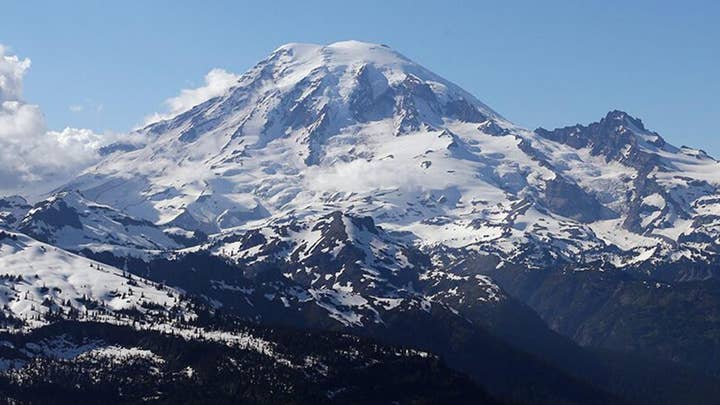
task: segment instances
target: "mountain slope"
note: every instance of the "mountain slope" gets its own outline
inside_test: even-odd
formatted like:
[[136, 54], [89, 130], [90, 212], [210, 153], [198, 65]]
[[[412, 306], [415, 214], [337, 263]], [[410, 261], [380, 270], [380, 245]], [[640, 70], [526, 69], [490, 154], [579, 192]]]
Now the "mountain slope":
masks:
[[2, 307], [3, 328], [21, 328], [42, 326], [58, 319], [91, 319], [117, 323], [132, 323], [140, 321], [158, 326], [168, 323], [172, 324], [177, 317], [193, 318], [193, 311], [188, 302], [179, 299], [181, 292], [140, 278], [133, 278], [131, 274], [64, 251], [56, 247], [39, 242], [22, 234], [0, 232], [0, 269], [2, 269], [0, 303]]
[[25, 216], [14, 226], [17, 230], [50, 244], [74, 251], [88, 250], [97, 251], [111, 251], [120, 256], [137, 256], [182, 248], [189, 244], [198, 243], [205, 236], [198, 232], [186, 231], [178, 228], [160, 227], [149, 221], [135, 218], [112, 207], [91, 201], [75, 191], [58, 193], [45, 200], [39, 202], [26, 212]]
[[532, 132], [514, 125], [464, 91], [385, 46], [349, 41], [326, 46], [291, 44], [281, 47], [242, 76], [224, 95], [212, 99], [170, 119], [149, 125], [137, 133], [149, 143], [142, 149], [111, 155], [65, 188], [80, 190], [84, 196], [151, 222], [211, 233], [238, 227], [253, 227], [276, 218], [340, 211], [373, 218], [382, 227], [411, 234], [417, 245], [441, 245], [491, 253], [509, 261], [540, 267], [556, 261], [605, 264], [618, 267], [632, 267], [647, 261], [713, 261], [718, 253], [716, 217], [720, 164], [700, 151], [672, 146], [629, 115], [615, 110], [597, 124]]

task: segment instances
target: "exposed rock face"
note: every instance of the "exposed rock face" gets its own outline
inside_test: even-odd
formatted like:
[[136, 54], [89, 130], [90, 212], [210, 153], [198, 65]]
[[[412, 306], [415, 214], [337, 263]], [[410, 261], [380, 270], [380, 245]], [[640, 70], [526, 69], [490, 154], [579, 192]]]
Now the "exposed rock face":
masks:
[[[615, 110], [610, 112], [598, 122], [587, 126], [579, 125], [562, 128], [551, 131], [540, 128], [534, 131], [542, 137], [571, 146], [576, 149], [588, 149], [593, 156], [602, 156], [609, 160], [618, 160], [640, 169], [653, 162], [653, 155], [640, 149], [640, 144], [646, 142], [657, 148], [662, 148], [667, 144], [660, 135], [647, 131], [641, 120], [632, 117], [624, 112]], [[639, 138], [637, 134], [648, 134], [644, 139]]]
[[593, 195], [588, 193], [580, 187], [573, 183], [557, 176], [556, 178], [547, 182], [544, 197], [544, 204], [554, 213], [586, 223], [592, 222], [604, 219], [612, 218], [614, 213], [610, 210], [602, 205]]
[[31, 207], [23, 197], [19, 196], [11, 196], [0, 199], [0, 227], [12, 228], [20, 221]]

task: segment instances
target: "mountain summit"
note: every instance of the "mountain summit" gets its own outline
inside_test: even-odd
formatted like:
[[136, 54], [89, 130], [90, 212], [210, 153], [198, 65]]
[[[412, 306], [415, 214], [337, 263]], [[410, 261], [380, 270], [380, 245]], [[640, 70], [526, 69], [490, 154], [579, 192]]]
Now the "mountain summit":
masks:
[[[210, 231], [236, 226], [292, 207], [289, 203], [307, 204], [321, 193], [348, 186], [346, 175], [353, 176], [362, 161], [370, 164], [369, 170], [381, 170], [374, 179], [362, 176], [367, 181], [385, 183], [391, 187], [401, 179], [387, 179], [386, 169], [402, 164], [405, 158], [414, 159], [414, 171], [427, 171], [428, 159], [420, 159], [419, 155], [456, 145], [456, 137], [445, 127], [448, 121], [470, 123], [500, 134], [508, 124], [489, 108], [461, 89], [385, 46], [348, 41], [325, 46], [296, 44], [282, 46], [242, 76], [226, 94], [203, 103], [171, 119], [153, 124], [139, 131], [151, 142], [144, 149], [124, 154], [114, 154], [71, 185], [90, 198], [110, 202], [140, 217], [163, 223], [175, 221], [188, 227], [191, 223]], [[123, 184], [117, 187], [108, 185], [109, 177], [123, 179]], [[385, 184], [358, 184], [360, 188], [377, 189]], [[402, 136], [419, 133], [427, 134], [423, 138]], [[388, 159], [403, 159], [399, 161], [381, 163]], [[407, 180], [424, 182], [423, 178]]]

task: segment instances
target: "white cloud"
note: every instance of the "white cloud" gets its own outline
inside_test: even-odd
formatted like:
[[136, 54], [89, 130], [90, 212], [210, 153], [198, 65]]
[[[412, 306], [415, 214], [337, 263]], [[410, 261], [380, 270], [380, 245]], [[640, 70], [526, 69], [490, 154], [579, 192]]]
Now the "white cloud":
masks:
[[73, 176], [99, 159], [98, 148], [115, 138], [97, 134], [88, 129], [66, 128], [61, 131], [49, 131], [39, 106], [25, 102], [22, 97], [23, 77], [32, 64], [30, 60], [7, 54], [8, 48], [0, 44], [0, 194], [20, 193], [29, 196], [36, 196], [62, 184]]
[[26, 71], [30, 68], [31, 62], [29, 59], [21, 59], [14, 55], [6, 55], [8, 48], [0, 44], [0, 101], [19, 101], [22, 95], [22, 79]]
[[[144, 140], [137, 134], [97, 134], [90, 130], [68, 127], [60, 131], [53, 131], [48, 129], [40, 107], [25, 101], [22, 95], [23, 78], [31, 65], [30, 59], [10, 54], [8, 48], [0, 44], [0, 196], [17, 193], [33, 199], [67, 182], [84, 169], [100, 160], [99, 148], [115, 142], [119, 142], [141, 145]], [[147, 118], [147, 123], [169, 118], [223, 93], [239, 80], [239, 76], [221, 69], [213, 69], [205, 76], [203, 87], [182, 90], [180, 94], [165, 101], [166, 111]], [[94, 111], [98, 113], [103, 110], [103, 104], [94, 104], [89, 103], [68, 105], [71, 112]]]
[[240, 76], [226, 71], [219, 68], [214, 68], [204, 76], [204, 85], [197, 88], [187, 89], [183, 89], [178, 96], [167, 99], [164, 103], [168, 110], [163, 113], [155, 113], [145, 118], [145, 124], [147, 124], [171, 118], [189, 109], [210, 99], [224, 94], [226, 90], [236, 84]]

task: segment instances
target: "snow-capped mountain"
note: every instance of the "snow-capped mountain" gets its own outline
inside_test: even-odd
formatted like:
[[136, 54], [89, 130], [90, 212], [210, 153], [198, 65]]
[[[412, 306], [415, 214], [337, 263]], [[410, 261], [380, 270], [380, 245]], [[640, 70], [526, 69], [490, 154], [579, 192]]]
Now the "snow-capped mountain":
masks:
[[[351, 176], [361, 168], [351, 165], [369, 159], [379, 161], [391, 159], [377, 168], [385, 171], [400, 164], [392, 155], [410, 145], [417, 145], [404, 159], [418, 160], [413, 169], [419, 176], [424, 170], [423, 161], [413, 155], [425, 152], [423, 143], [397, 135], [426, 131], [429, 123], [440, 125], [445, 115], [488, 123], [494, 113], [461, 90], [385, 47], [348, 41], [325, 47], [296, 44], [282, 47], [242, 77], [237, 85], [224, 96], [209, 101], [173, 119], [152, 125], [142, 131], [152, 143], [143, 149], [109, 159], [72, 184], [86, 196], [160, 223], [174, 223], [216, 230], [225, 229], [294, 209], [305, 209], [328, 199], [327, 192], [344, 184], [344, 170]], [[358, 184], [354, 189], [370, 194], [384, 185]], [[428, 141], [445, 147], [448, 139], [433, 140], [428, 130]], [[391, 189], [397, 178], [381, 180]], [[387, 131], [399, 142], [387, 144]], [[139, 164], [128, 173], [126, 165], [131, 162]]]
[[382, 228], [403, 233], [417, 245], [470, 249], [538, 267], [557, 262], [627, 266], [650, 260], [713, 260], [718, 253], [716, 203], [720, 181], [720, 164], [700, 150], [673, 147], [626, 113], [613, 111], [598, 123], [555, 130], [530, 131], [514, 125], [466, 92], [385, 46], [351, 41], [325, 45], [291, 44], [281, 47], [241, 77], [224, 95], [211, 99], [171, 119], [155, 123], [138, 132], [149, 144], [135, 151], [113, 154], [65, 187], [80, 190], [85, 197], [156, 224], [213, 233], [236, 228], [251, 229], [287, 216], [315, 215], [337, 211], [372, 217]]
[[[629, 114], [614, 110], [595, 123], [551, 130], [520, 128], [465, 91], [386, 46], [349, 41], [329, 45], [291, 44], [282, 46], [239, 78], [225, 93], [166, 120], [153, 123], [133, 133], [133, 145], [118, 143], [103, 150], [101, 161], [33, 207], [20, 197], [0, 199], [0, 263], [6, 288], [2, 320], [9, 326], [43, 326], [50, 319], [76, 319], [77, 313], [94, 311], [92, 320], [145, 327], [166, 333], [176, 328], [188, 340], [211, 336], [235, 339], [221, 330], [241, 322], [349, 332], [440, 354], [451, 366], [497, 388], [501, 398], [516, 388], [554, 385], [561, 401], [585, 403], [578, 391], [559, 389], [576, 380], [598, 382], [615, 395], [648, 367], [617, 374], [600, 355], [575, 344], [640, 353], [719, 373], [720, 344], [714, 340], [720, 292], [715, 283], [720, 263], [720, 163], [701, 150], [673, 146]], [[689, 307], [686, 301], [697, 298], [705, 306]], [[551, 375], [537, 386], [534, 375]], [[204, 325], [187, 325], [187, 319], [201, 319]], [[709, 334], [698, 334], [697, 318]], [[516, 377], [516, 369], [535, 371]], [[612, 385], [618, 374], [628, 381]]]
[[[679, 148], [669, 144], [658, 134], [647, 129], [640, 120], [619, 111], [612, 111], [599, 122], [584, 126], [580, 125], [548, 131], [539, 128], [535, 133], [554, 144], [539, 140], [535, 143], [541, 157], [554, 156], [549, 162], [560, 172], [594, 194], [607, 207], [618, 214], [607, 221], [598, 221], [590, 225], [596, 235], [611, 245], [640, 254], [630, 261], [635, 262], [648, 258], [675, 261], [683, 259], [700, 262], [716, 261], [718, 252], [718, 215], [720, 208], [717, 203], [720, 192], [720, 163], [703, 151], [684, 146]], [[557, 156], [558, 143], [573, 148]]]

